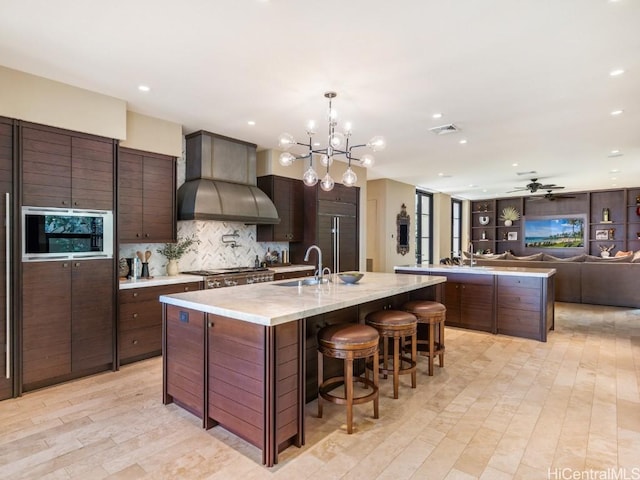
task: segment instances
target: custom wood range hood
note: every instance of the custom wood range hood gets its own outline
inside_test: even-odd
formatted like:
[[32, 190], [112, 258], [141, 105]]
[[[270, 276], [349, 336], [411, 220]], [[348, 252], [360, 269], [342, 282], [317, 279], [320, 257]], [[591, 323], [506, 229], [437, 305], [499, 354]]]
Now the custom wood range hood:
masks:
[[256, 186], [256, 145], [204, 131], [197, 131], [186, 136], [186, 182], [178, 189], [178, 220], [210, 220], [242, 222], [246, 224], [278, 224], [280, 219], [273, 203], [262, 190]]

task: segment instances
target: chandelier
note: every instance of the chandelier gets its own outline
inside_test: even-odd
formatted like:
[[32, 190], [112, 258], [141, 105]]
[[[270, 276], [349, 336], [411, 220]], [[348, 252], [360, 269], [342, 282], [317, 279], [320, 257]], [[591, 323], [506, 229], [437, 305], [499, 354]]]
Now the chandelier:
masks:
[[[333, 189], [335, 183], [330, 174], [330, 168], [335, 158], [342, 156], [346, 159], [348, 166], [342, 177], [342, 183], [349, 187], [356, 185], [357, 177], [351, 166], [352, 161], [356, 162], [365, 167], [373, 166], [374, 160], [373, 155], [367, 153], [356, 159], [352, 154], [353, 149], [363, 147], [369, 147], [375, 152], [385, 148], [385, 140], [380, 136], [374, 136], [367, 144], [350, 145], [351, 129], [351, 123], [345, 123], [343, 132], [337, 132], [337, 115], [332, 106], [332, 99], [338, 95], [334, 92], [327, 92], [323, 95], [329, 100], [328, 111], [328, 129], [327, 146], [321, 147], [319, 143], [314, 144], [313, 137], [316, 133], [316, 122], [310, 121], [307, 125], [306, 133], [309, 139], [308, 143], [297, 142], [290, 133], [282, 133], [279, 138], [279, 147], [283, 152], [279, 158], [279, 163], [284, 166], [290, 166], [295, 160], [309, 158], [310, 166], [304, 173], [302, 178], [305, 185], [313, 186], [318, 183], [319, 177], [313, 166], [314, 155], [319, 156], [321, 165], [326, 168], [326, 173], [320, 182], [321, 187], [325, 192]], [[301, 155], [295, 155], [288, 150], [297, 145], [307, 147], [307, 152]]]

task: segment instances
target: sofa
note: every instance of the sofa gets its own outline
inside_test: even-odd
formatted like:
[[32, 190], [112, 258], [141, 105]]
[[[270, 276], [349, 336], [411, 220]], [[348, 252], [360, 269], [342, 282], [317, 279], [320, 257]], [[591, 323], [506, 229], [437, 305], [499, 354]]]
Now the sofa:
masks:
[[[509, 254], [493, 255], [474, 255], [474, 260], [478, 266], [488, 266], [542, 268], [552, 268], [556, 270], [555, 281], [555, 300], [561, 302], [579, 303], [637, 308], [640, 308], [640, 251], [608, 259], [587, 255], [582, 255], [564, 259], [541, 253], [524, 257], [520, 257]], [[465, 263], [469, 264], [469, 256], [465, 254]]]

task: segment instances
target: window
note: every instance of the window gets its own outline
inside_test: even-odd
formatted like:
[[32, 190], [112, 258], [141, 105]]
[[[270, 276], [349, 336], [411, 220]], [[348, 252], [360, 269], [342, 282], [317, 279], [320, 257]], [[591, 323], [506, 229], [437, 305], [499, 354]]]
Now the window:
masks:
[[462, 201], [460, 200], [452, 199], [452, 213], [451, 218], [452, 218], [451, 257], [460, 257], [462, 249], [461, 243], [462, 241]]
[[423, 263], [427, 264], [432, 263], [433, 253], [432, 231], [433, 229], [433, 198], [432, 194], [416, 190], [416, 250], [416, 261], [418, 264]]

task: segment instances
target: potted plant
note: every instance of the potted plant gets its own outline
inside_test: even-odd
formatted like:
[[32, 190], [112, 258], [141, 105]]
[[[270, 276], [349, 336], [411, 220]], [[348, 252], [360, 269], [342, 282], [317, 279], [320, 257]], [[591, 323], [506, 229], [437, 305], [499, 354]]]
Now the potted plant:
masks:
[[504, 226], [512, 226], [513, 222], [520, 218], [520, 214], [515, 207], [509, 206], [503, 209], [500, 219], [504, 221]]
[[188, 252], [196, 251], [196, 245], [201, 242], [194, 236], [178, 238], [176, 243], [167, 243], [161, 248], [156, 251], [163, 255], [168, 259], [167, 270], [167, 275], [173, 276], [178, 274], [179, 271], [177, 261]]

